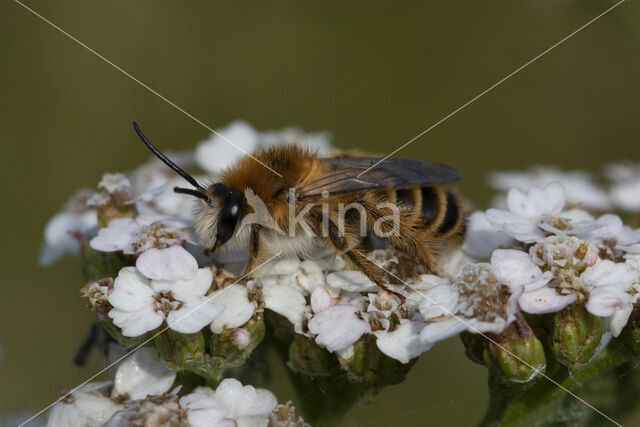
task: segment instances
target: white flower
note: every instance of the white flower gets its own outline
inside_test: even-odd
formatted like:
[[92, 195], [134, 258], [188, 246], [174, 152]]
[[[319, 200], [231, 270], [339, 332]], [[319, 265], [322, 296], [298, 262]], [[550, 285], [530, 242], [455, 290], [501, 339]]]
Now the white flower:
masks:
[[476, 211], [469, 216], [467, 230], [463, 247], [464, 251], [473, 257], [480, 259], [485, 259], [489, 258], [494, 250], [500, 248], [509, 248], [513, 243], [513, 239], [509, 234], [495, 229], [488, 220], [485, 212]]
[[48, 414], [47, 427], [68, 427], [72, 426], [83, 427], [96, 427], [101, 426], [110, 419], [113, 414], [122, 408], [122, 405], [115, 402], [102, 394], [99, 390], [106, 389], [111, 383], [111, 381], [96, 383], [88, 383], [72, 393], [67, 395], [53, 406]]
[[370, 332], [370, 326], [362, 317], [355, 306], [348, 304], [339, 304], [318, 313], [310, 320], [308, 326], [310, 332], [316, 335], [315, 341], [319, 345], [325, 347], [331, 352], [343, 350], [354, 343], [365, 333]]
[[519, 304], [523, 311], [539, 314], [559, 311], [575, 301], [585, 301], [585, 305], [588, 311], [594, 315], [613, 319], [611, 332], [617, 337], [631, 312], [633, 300], [632, 294], [636, 293], [633, 287], [638, 280], [640, 273], [626, 263], [615, 263], [609, 260], [601, 260], [586, 269], [579, 276], [571, 269], [560, 269], [556, 270], [554, 279], [546, 286], [523, 294], [519, 300]]
[[167, 395], [155, 396], [141, 400], [131, 400], [124, 403], [125, 408], [115, 413], [102, 427], [139, 426], [171, 426], [184, 425], [185, 414], [185, 410], [180, 408], [177, 397], [172, 394]]
[[[191, 212], [196, 202], [195, 198], [175, 193], [172, 189], [177, 186], [183, 187], [191, 185], [186, 180], [176, 174], [154, 156], [150, 161], [133, 170], [130, 175], [131, 179], [132, 194], [135, 194], [136, 208], [140, 214], [155, 214], [168, 215], [186, 222], [192, 222]], [[168, 153], [171, 159], [182, 168], [186, 169], [194, 164], [193, 152]], [[199, 182], [203, 177], [195, 177]]]
[[285, 317], [292, 323], [300, 329], [304, 316], [306, 301], [301, 289], [295, 287], [288, 283], [284, 283], [274, 278], [261, 280], [262, 288], [262, 293], [265, 307]]
[[75, 254], [79, 253], [80, 247], [78, 240], [78, 235], [85, 237], [95, 232], [98, 223], [96, 210], [87, 207], [86, 203], [91, 194], [91, 190], [80, 190], [73, 195], [66, 204], [64, 209], [52, 217], [48, 222], [45, 228], [44, 235], [44, 240], [40, 250], [39, 263], [46, 266], [52, 264], [66, 254]]
[[246, 287], [238, 284], [232, 284], [232, 285], [214, 292], [210, 296], [215, 299], [216, 303], [224, 307], [220, 315], [216, 317], [210, 325], [212, 332], [218, 334], [222, 332], [226, 329], [232, 329], [244, 325], [253, 316], [255, 308], [254, 304], [248, 299], [248, 292]]
[[617, 263], [607, 260], [603, 260], [585, 270], [580, 277], [586, 289], [590, 289], [589, 295], [586, 305], [587, 310], [597, 316], [609, 318], [608, 326], [614, 337], [617, 337], [628, 320], [638, 295], [636, 288], [640, 273], [627, 263]]
[[552, 183], [543, 188], [532, 187], [526, 195], [517, 189], [510, 190], [507, 197], [507, 204], [508, 210], [490, 209], [486, 213], [488, 221], [498, 230], [503, 231], [523, 242], [528, 243], [539, 241], [545, 237], [545, 231], [555, 232], [572, 228], [572, 222], [570, 218], [562, 216], [565, 203], [563, 188], [559, 183]]
[[176, 377], [176, 372], [169, 370], [166, 366], [164, 362], [153, 349], [146, 347], [142, 347], [129, 356], [119, 365], [115, 376], [114, 385], [110, 395], [114, 398], [120, 397], [133, 400], [142, 399], [148, 396], [159, 395], [169, 391]]
[[126, 192], [130, 187], [130, 182], [124, 174], [120, 173], [105, 173], [102, 178], [97, 187], [104, 190], [110, 194], [118, 192]]
[[197, 260], [181, 246], [186, 237], [185, 232], [176, 226], [176, 222], [167, 221], [164, 217], [141, 215], [136, 218], [119, 218], [111, 220], [107, 227], [99, 230], [98, 235], [91, 240], [90, 244], [93, 249], [105, 252], [122, 251], [126, 254], [134, 254], [139, 255], [136, 261], [136, 266], [140, 272], [149, 278], [159, 280], [169, 280], [188, 279], [194, 276], [198, 269]]
[[265, 265], [259, 269], [255, 271], [254, 277], [280, 276], [281, 275], [291, 275], [295, 273], [299, 270], [301, 262], [297, 257], [288, 257], [279, 259], [278, 259]]
[[337, 300], [329, 293], [329, 291], [322, 286], [317, 286], [313, 291], [310, 298], [311, 307], [314, 313], [318, 313], [323, 311], [335, 305]]
[[421, 314], [424, 320], [429, 321], [434, 321], [442, 318], [449, 317], [456, 313], [458, 303], [459, 295], [457, 288], [453, 286], [449, 283], [445, 283], [434, 287], [429, 290], [426, 296], [422, 296], [419, 308]]
[[587, 241], [571, 236], [558, 236], [552, 235], [542, 240], [534, 245], [529, 249], [529, 253], [534, 263], [542, 267], [545, 266], [552, 270], [565, 267], [575, 267], [582, 268], [590, 266], [596, 263], [599, 260], [598, 249]]
[[44, 233], [44, 239], [39, 258], [40, 265], [49, 265], [56, 261], [66, 254], [78, 254], [80, 247], [77, 238], [72, 235], [76, 232], [82, 234], [86, 233], [97, 226], [97, 215], [92, 210], [81, 214], [66, 212], [61, 212], [57, 214], [47, 223]]
[[180, 398], [180, 406], [186, 410], [187, 418], [191, 427], [236, 427], [236, 423], [230, 416], [230, 412], [223, 402], [213, 396], [213, 392], [206, 392], [201, 386], [192, 393], [184, 396]]
[[195, 159], [199, 167], [211, 174], [216, 174], [244, 156], [246, 152], [250, 154], [259, 148], [282, 144], [295, 144], [313, 150], [317, 150], [319, 154], [325, 156], [331, 153], [333, 149], [330, 143], [330, 135], [325, 132], [306, 133], [296, 128], [286, 128], [279, 130], [257, 132], [251, 125], [246, 122], [238, 120], [231, 123], [225, 128], [219, 130], [197, 146], [195, 153]]
[[444, 277], [452, 279], [458, 276], [465, 266], [475, 262], [476, 260], [472, 258], [460, 247], [456, 247], [443, 251], [436, 267], [436, 273]]
[[212, 270], [206, 269], [199, 269], [193, 279], [170, 281], [149, 280], [141, 274], [133, 267], [122, 268], [114, 282], [113, 290], [109, 295], [108, 300], [113, 307], [108, 314], [115, 325], [121, 328], [123, 336], [139, 336], [160, 326], [165, 319], [171, 329], [184, 333], [194, 333], [200, 330], [222, 312], [223, 307], [214, 303], [212, 299], [204, 296], [211, 285], [213, 278]]
[[238, 381], [234, 379], [224, 379], [215, 391], [204, 387], [198, 387], [194, 392], [181, 398], [180, 403], [181, 407], [185, 408], [190, 425], [194, 427], [205, 426], [234, 426], [243, 427], [267, 425], [267, 418], [277, 406], [277, 401], [273, 393], [264, 389], [256, 389], [251, 386], [244, 386]]
[[573, 205], [580, 205], [587, 209], [602, 211], [610, 208], [611, 204], [607, 193], [595, 183], [593, 177], [590, 173], [582, 171], [562, 171], [556, 168], [550, 167], [535, 166], [526, 172], [495, 172], [489, 175], [489, 186], [504, 191], [515, 188], [521, 191], [526, 191], [533, 187], [542, 187], [554, 182], [558, 182], [563, 186], [566, 196], [567, 202]]
[[381, 331], [373, 332], [377, 336], [376, 345], [384, 354], [405, 364], [414, 358], [429, 350], [433, 344], [430, 342], [423, 342], [420, 338], [420, 334], [425, 325], [422, 321], [410, 321], [403, 319], [397, 329], [391, 332]]
[[578, 236], [596, 245], [605, 251], [609, 257], [613, 259], [617, 258], [623, 253], [640, 253], [640, 230], [634, 230], [629, 227], [624, 225], [622, 221], [617, 215], [611, 214], [605, 214], [593, 222], [593, 227]]
[[213, 134], [206, 140], [198, 144], [195, 153], [195, 160], [199, 167], [212, 174], [217, 174], [222, 170], [243, 157], [248, 153], [250, 154], [258, 147], [258, 137], [257, 133], [253, 127], [244, 121], [234, 121], [225, 128]]
[[350, 292], [370, 292], [377, 291], [377, 286], [361, 272], [357, 270], [344, 270], [332, 273], [327, 276], [326, 280], [329, 285], [334, 288]]
[[629, 162], [628, 163], [612, 164], [605, 169], [605, 173], [609, 179], [613, 181], [610, 191], [610, 196], [612, 201], [615, 206], [625, 211], [634, 212], [640, 211], [640, 165]]
[[515, 319], [515, 315], [518, 311], [517, 300], [524, 289], [540, 287], [549, 278], [533, 265], [528, 265], [515, 250], [501, 250], [490, 264], [483, 263], [467, 265], [457, 279], [452, 283], [453, 291], [442, 287], [449, 285], [440, 285], [426, 291], [425, 298], [430, 303], [422, 303], [420, 308], [423, 319], [438, 319], [425, 326], [420, 335], [421, 343], [428, 345], [457, 334], [464, 330], [476, 333], [500, 333]]
[[317, 150], [319, 154], [325, 156], [331, 154], [333, 148], [330, 141], [331, 135], [327, 132], [317, 132], [305, 133], [301, 130], [296, 128], [285, 128], [281, 130], [260, 132], [259, 137], [259, 143], [263, 146], [268, 146], [282, 144], [296, 144], [314, 151]]

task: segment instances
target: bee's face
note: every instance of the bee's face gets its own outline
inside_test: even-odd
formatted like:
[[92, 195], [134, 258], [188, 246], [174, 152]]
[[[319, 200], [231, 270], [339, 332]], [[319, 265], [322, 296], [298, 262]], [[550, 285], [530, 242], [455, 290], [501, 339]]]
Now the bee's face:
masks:
[[232, 190], [220, 183], [216, 183], [207, 187], [205, 193], [208, 198], [200, 200], [194, 212], [195, 228], [206, 246], [212, 250], [216, 249], [228, 241], [233, 235], [237, 227], [242, 209], [243, 200], [242, 195]]

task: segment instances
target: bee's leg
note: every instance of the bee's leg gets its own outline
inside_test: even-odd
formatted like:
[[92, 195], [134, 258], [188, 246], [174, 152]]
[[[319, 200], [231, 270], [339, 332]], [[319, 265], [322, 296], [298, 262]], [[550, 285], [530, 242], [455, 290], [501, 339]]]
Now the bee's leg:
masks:
[[381, 289], [397, 297], [403, 302], [406, 298], [401, 294], [393, 290], [383, 281], [384, 271], [367, 257], [359, 251], [348, 247], [347, 239], [339, 234], [338, 227], [331, 221], [329, 221], [328, 240], [337, 252], [344, 253], [353, 265]]
[[437, 263], [437, 249], [440, 244], [440, 240], [435, 238], [430, 239], [426, 237], [420, 220], [413, 211], [406, 211], [400, 210], [397, 218], [389, 213], [381, 210], [372, 201], [364, 200], [363, 204], [367, 213], [367, 226], [370, 231], [377, 235], [381, 232], [383, 238], [387, 239], [391, 245], [425, 267], [429, 272], [433, 272]]
[[252, 277], [252, 273], [255, 266], [256, 262], [259, 258], [260, 240], [260, 232], [261, 226], [258, 224], [252, 224], [251, 228], [249, 246], [249, 260], [245, 269], [242, 281], [245, 283]]

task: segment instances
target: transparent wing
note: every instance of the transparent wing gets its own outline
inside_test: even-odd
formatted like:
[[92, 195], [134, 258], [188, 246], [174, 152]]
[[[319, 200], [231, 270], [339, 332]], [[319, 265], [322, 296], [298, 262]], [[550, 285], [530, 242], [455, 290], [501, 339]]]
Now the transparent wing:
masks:
[[399, 189], [418, 188], [458, 181], [461, 177], [461, 173], [455, 169], [440, 164], [418, 159], [388, 158], [372, 169], [363, 174], [362, 173], [382, 159], [378, 158], [355, 157], [337, 157], [320, 159], [329, 165], [329, 170], [324, 174], [309, 181], [301, 183], [296, 189], [296, 195], [300, 198], [320, 197], [323, 192], [335, 194], [376, 189], [392, 188]]

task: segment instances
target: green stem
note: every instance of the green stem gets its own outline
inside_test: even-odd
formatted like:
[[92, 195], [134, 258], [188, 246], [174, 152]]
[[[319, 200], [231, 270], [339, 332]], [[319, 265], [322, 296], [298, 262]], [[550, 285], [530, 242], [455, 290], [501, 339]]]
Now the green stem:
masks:
[[593, 410], [571, 394], [577, 387], [587, 383], [602, 374], [630, 360], [634, 355], [621, 339], [614, 339], [606, 349], [585, 366], [570, 375], [564, 366], [549, 366], [547, 372], [547, 378], [538, 378], [530, 388], [523, 391], [521, 384], [511, 385], [503, 383], [496, 372], [490, 372], [491, 401], [488, 411], [481, 423], [482, 426], [524, 426], [558, 424], [574, 424], [584, 419]]

